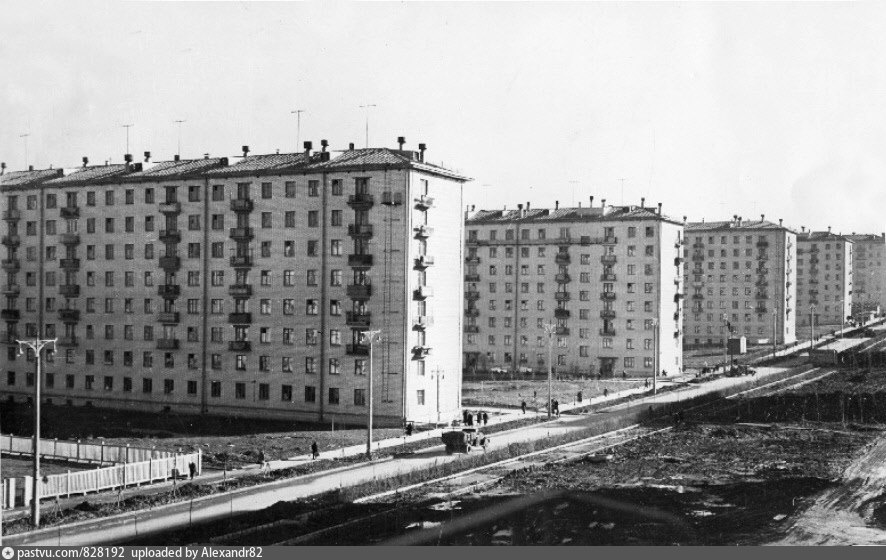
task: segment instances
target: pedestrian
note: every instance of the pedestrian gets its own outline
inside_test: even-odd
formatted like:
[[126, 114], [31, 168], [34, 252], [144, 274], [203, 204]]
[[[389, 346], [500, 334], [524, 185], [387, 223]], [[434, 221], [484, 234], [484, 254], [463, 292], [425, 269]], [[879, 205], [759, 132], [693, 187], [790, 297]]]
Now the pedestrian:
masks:
[[608, 398], [608, 388], [604, 388], [603, 394], [605, 399], [607, 396]]
[[406, 426], [406, 436], [411, 436], [413, 432], [413, 423], [408, 423]]
[[525, 415], [527, 406], [526, 402], [525, 400], [521, 402], [521, 409], [523, 414]]
[[627, 377], [626, 370], [623, 370], [623, 374], [622, 375], [623, 379], [627, 379], [625, 378]]
[[534, 390], [533, 395], [534, 400], [536, 397], [537, 399], [537, 390]]
[[196, 466], [194, 462], [190, 462], [188, 466], [189, 469], [190, 479], [193, 480], [195, 476], [197, 470]]
[[317, 459], [319, 456], [319, 448], [317, 443], [315, 439], [311, 444], [312, 459]]
[[483, 425], [485, 426], [488, 425], [488, 416], [487, 412], [484, 411], [482, 414], [483, 421]]
[[463, 410], [463, 423], [464, 425], [468, 425], [468, 417], [469, 411], [467, 410]]
[[667, 377], [667, 372], [666, 370], [662, 370], [662, 375], [663, 377]]
[[644, 388], [648, 388], [649, 386], [649, 382], [648, 377], [644, 382]]
[[581, 403], [583, 399], [583, 395], [582, 391], [578, 391], [577, 396], [577, 400], [580, 404]]
[[473, 426], [473, 414], [470, 412], [468, 412], [467, 415], [467, 425], [469, 426]]
[[259, 453], [258, 458], [261, 465], [261, 471], [263, 472], [270, 471], [270, 464], [266, 457], [266, 456], [263, 450], [260, 450]]

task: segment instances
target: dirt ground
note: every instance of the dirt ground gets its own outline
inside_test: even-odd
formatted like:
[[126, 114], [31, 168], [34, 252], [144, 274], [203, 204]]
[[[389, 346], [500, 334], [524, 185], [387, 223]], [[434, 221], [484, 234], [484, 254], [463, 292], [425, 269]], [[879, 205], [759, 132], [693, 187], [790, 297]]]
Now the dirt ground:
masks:
[[801, 386], [790, 391], [797, 394], [834, 393], [840, 392], [847, 393], [867, 393], [886, 392], [886, 370], [882, 369], [869, 370], [865, 369], [858, 370], [843, 369], [819, 381]]
[[[13, 478], [32, 475], [33, 463], [31, 459], [4, 455], [2, 458], [2, 475], [4, 479], [9, 478]], [[45, 475], [50, 474], [60, 474], [69, 471], [73, 472], [93, 468], [97, 468], [97, 465], [92, 467], [85, 465], [66, 463], [58, 463], [42, 459], [40, 465], [40, 472]]]
[[[496, 407], [519, 408], [524, 399], [530, 408], [543, 407], [547, 397], [547, 379], [535, 381], [521, 380], [470, 382], [463, 382], [463, 407]], [[581, 390], [583, 400], [600, 395], [606, 390], [610, 393], [644, 386], [644, 380], [628, 379], [623, 381], [619, 379], [597, 380], [552, 381], [553, 397], [563, 403], [573, 403], [577, 398], [577, 394]]]

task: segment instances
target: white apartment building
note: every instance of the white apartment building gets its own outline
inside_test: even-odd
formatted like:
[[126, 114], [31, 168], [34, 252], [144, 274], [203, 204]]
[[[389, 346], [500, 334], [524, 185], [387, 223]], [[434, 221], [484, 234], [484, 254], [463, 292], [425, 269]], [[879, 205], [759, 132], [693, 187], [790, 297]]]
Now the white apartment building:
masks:
[[798, 246], [797, 267], [798, 291], [797, 295], [798, 307], [797, 326], [811, 329], [812, 325], [835, 328], [839, 328], [844, 322], [844, 318], [852, 313], [853, 305], [853, 243], [848, 237], [832, 233], [829, 227], [828, 231], [802, 231], [797, 237]]

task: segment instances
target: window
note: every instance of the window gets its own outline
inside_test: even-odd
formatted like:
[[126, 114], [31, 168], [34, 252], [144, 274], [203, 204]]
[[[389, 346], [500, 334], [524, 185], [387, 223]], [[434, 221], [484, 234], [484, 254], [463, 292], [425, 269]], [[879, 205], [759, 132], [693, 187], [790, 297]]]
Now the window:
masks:
[[308, 196], [313, 197], [319, 197], [319, 180], [309, 180], [307, 185], [308, 191]]
[[316, 388], [312, 386], [305, 386], [304, 391], [304, 398], [305, 402], [312, 402], [310, 403], [316, 402]]
[[339, 405], [339, 389], [330, 387], [328, 391], [328, 403], [331, 405]]
[[417, 390], [417, 404], [420, 405], [424, 405], [425, 403], [425, 390]]
[[354, 406], [366, 406], [366, 389], [354, 389]]
[[200, 231], [200, 215], [188, 215], [188, 229], [191, 231]]
[[308, 227], [319, 227], [319, 211], [315, 210], [310, 210], [312, 211], [308, 211], [307, 218], [308, 216]]
[[152, 393], [152, 379], [148, 378], [143, 378], [143, 387], [142, 389], [143, 393]]
[[235, 399], [246, 399], [246, 390], [245, 383], [241, 382], [237, 382], [235, 385]]

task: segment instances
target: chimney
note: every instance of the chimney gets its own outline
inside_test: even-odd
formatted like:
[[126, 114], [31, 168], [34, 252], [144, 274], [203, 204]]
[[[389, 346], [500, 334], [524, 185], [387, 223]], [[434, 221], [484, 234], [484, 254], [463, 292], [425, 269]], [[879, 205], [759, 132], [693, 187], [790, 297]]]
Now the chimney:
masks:
[[827, 229], [829, 234], [831, 233], [831, 226], [829, 225]]
[[641, 197], [641, 202], [640, 206], [641, 208], [645, 208], [645, 197]]
[[326, 152], [326, 150], [328, 146], [328, 141], [324, 139], [322, 139], [321, 142], [321, 152]]
[[471, 207], [471, 211], [474, 211], [475, 207], [476, 206], [472, 204]]
[[592, 194], [589, 198], [589, 207], [592, 208], [593, 208], [593, 205], [594, 197]]
[[124, 162], [126, 163], [130, 163], [133, 161], [133, 157], [132, 154], [124, 154]]
[[399, 147], [398, 149], [402, 151], [406, 140], [405, 141], [405, 137], [401, 136], [400, 135], [397, 139], [397, 140]]
[[6, 163], [4, 162], [0, 162], [0, 175], [3, 175], [5, 172], [6, 167]]
[[528, 200], [526, 203], [526, 207], [527, 213], [530, 209], [530, 203]]
[[305, 156], [310, 157], [312, 148], [312, 142], [310, 141], [305, 141], [303, 144], [304, 148], [304, 152]]
[[684, 224], [687, 223], [687, 216], [684, 215], [683, 218], [683, 222]]
[[604, 210], [605, 212], [606, 203], [606, 199], [601, 199], [601, 208], [605, 209]]
[[661, 215], [662, 205], [663, 204], [659, 202], [658, 205], [658, 215]]
[[248, 145], [243, 145], [242, 148], [243, 157], [246, 158], [250, 150]]
[[559, 200], [556, 200], [555, 203], [555, 210], [559, 209]]
[[88, 164], [88, 157], [84, 156], [82, 159], [84, 169]]
[[144, 161], [145, 163], [149, 162], [149, 161], [151, 157], [151, 152], [149, 151], [145, 151], [144, 154]]
[[419, 143], [418, 147], [420, 155], [419, 156], [419, 160], [420, 162], [424, 162], [424, 154], [426, 150], [426, 144], [424, 143]]
[[28, 171], [32, 171], [34, 170], [34, 166], [33, 165], [29, 165], [28, 167]]
[[349, 150], [353, 150], [355, 149], [355, 145], [352, 141], [352, 143], [349, 143]]
[[179, 154], [175, 154], [174, 156], [174, 160], [175, 162], [179, 162], [180, 160], [180, 156]]
[[801, 233], [805, 233], [805, 226], [801, 226]]
[[519, 217], [522, 218], [525, 216], [523, 204], [518, 204]]
[[208, 153], [204, 153], [204, 159], [209, 159], [210, 154]]
[[779, 218], [779, 226], [782, 226], [783, 222], [783, 219], [781, 218]]

